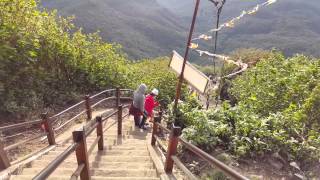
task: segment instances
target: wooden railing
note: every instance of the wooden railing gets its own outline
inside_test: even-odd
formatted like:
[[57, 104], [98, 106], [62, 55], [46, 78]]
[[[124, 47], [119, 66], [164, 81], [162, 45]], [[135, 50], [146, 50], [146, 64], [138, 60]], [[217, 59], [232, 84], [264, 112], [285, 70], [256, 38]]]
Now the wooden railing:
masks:
[[[185, 147], [188, 150], [192, 152], [196, 155], [209, 163], [220, 170], [224, 174], [229, 177], [238, 180], [250, 180], [220, 161], [210, 155], [181, 137], [180, 136], [181, 132], [181, 128], [173, 125], [172, 126], [171, 130], [170, 130], [161, 124], [162, 113], [160, 111], [159, 116], [154, 118], [154, 120], [151, 141], [151, 145], [155, 147], [157, 144], [162, 149], [166, 151], [166, 153], [164, 165], [164, 169], [166, 173], [172, 173], [174, 164], [182, 171], [186, 174], [189, 179], [198, 179], [179, 159], [177, 155], [177, 148], [179, 143]], [[158, 131], [161, 130], [170, 134], [169, 136], [168, 147], [164, 146], [162, 140], [158, 136]]]
[[[122, 120], [122, 110], [123, 106], [120, 104], [120, 100], [131, 100], [131, 96], [133, 91], [129, 89], [121, 89], [117, 88], [115, 89], [111, 89], [100, 92], [92, 96], [85, 96], [84, 100], [77, 103], [50, 117], [49, 118], [48, 113], [41, 114], [41, 119], [17, 124], [0, 127], [0, 132], [9, 132], [9, 131], [23, 128], [36, 126], [40, 129], [44, 129], [44, 132], [16, 143], [9, 145], [5, 147], [1, 141], [0, 144], [0, 170], [6, 169], [10, 166], [10, 162], [8, 157], [7, 152], [16, 148], [28, 142], [36, 140], [46, 136], [48, 141], [48, 145], [55, 145], [56, 143], [55, 139], [56, 133], [64, 128], [69, 124], [74, 121], [82, 115], [86, 114], [87, 118], [87, 122], [85, 133], [90, 134], [96, 127], [99, 132], [99, 137], [103, 136], [100, 131], [101, 127], [101, 124], [99, 119], [95, 121], [90, 121], [92, 118], [92, 110], [97, 106], [108, 100], [115, 100], [116, 107], [119, 107], [116, 111], [105, 117], [101, 122], [118, 113], [118, 119], [120, 123]], [[73, 135], [74, 139], [76, 138], [75, 143], [71, 146], [52, 163], [53, 165], [61, 163], [65, 157], [67, 157], [73, 150], [77, 150], [79, 147], [84, 148], [81, 144], [82, 143], [79, 139], [83, 132], [77, 131], [76, 135]], [[58, 117], [73, 111], [82, 106], [80, 105], [84, 105], [83, 110], [79, 113], [64, 122], [56, 128], [53, 127], [57, 122]], [[99, 149], [103, 147], [101, 145], [101, 141], [103, 144], [103, 138], [98, 139], [98, 145]], [[91, 105], [91, 102], [95, 100], [97, 101], [95, 104]], [[130, 95], [122, 97], [121, 94], [125, 94]], [[103, 96], [103, 98], [96, 100], [99, 96]], [[121, 129], [121, 124], [117, 126]], [[118, 130], [118, 133], [121, 133], [121, 130]], [[110, 98], [107, 96], [111, 94]], [[125, 106], [126, 109], [129, 106]]]

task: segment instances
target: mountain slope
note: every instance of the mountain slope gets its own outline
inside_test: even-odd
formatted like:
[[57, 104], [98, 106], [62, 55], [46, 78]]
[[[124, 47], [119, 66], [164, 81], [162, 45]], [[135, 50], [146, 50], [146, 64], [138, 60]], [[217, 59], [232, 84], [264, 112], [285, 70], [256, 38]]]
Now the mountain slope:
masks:
[[[98, 29], [104, 40], [118, 43], [122, 45], [124, 50], [131, 59], [138, 59], [142, 58], [169, 55], [173, 49], [178, 50], [182, 55], [185, 47], [185, 43], [195, 1], [191, 0], [108, 0], [101, 1], [97, 0], [43, 0], [43, 6], [49, 8], [57, 9], [60, 14], [65, 16], [76, 15], [75, 24], [83, 28], [85, 32], [96, 32]], [[278, 0], [278, 2], [266, 8], [261, 9], [255, 16], [246, 17], [232, 29], [225, 29], [219, 33], [218, 53], [228, 53], [238, 48], [254, 47], [257, 48], [269, 49], [274, 47], [285, 52], [286, 55], [291, 55], [297, 53], [304, 53], [309, 55], [320, 56], [320, 25], [317, 23], [320, 18], [320, 3], [316, 0]], [[202, 0], [195, 31], [195, 35], [205, 32], [213, 27], [215, 23], [215, 7], [208, 0]], [[246, 1], [240, 0], [227, 0], [222, 13], [221, 21], [224, 22], [235, 16], [239, 15], [242, 10], [252, 8], [258, 3], [265, 2], [265, 0]], [[200, 62], [197, 54], [191, 53], [191, 59], [197, 61], [201, 64], [205, 61], [202, 57]], [[212, 43], [201, 44], [202, 49], [210, 50]]]
[[106, 0], [102, 1], [96, 0], [43, 0], [42, 4], [45, 8], [58, 9], [58, 13], [64, 16], [76, 15], [75, 24], [82, 28], [83, 26], [85, 32], [96, 32], [98, 29], [103, 39], [121, 44], [124, 50], [131, 58], [135, 59], [160, 56], [169, 55], [172, 50], [178, 47], [183, 47], [185, 40], [185, 33], [186, 28], [181, 24], [179, 19], [172, 13], [158, 4], [155, 0]]
[[[318, 50], [320, 47], [320, 26], [318, 22], [320, 18], [320, 4], [318, 0], [310, 0], [306, 1], [300, 0], [278, 0], [278, 2], [268, 7], [262, 9], [254, 16], [246, 17], [232, 29], [226, 29], [220, 32], [219, 47], [219, 52], [229, 52], [237, 48], [244, 47], [252, 47], [269, 49], [275, 47], [285, 52], [286, 55], [290, 55], [296, 53], [303, 53], [316, 56], [320, 56], [320, 52]], [[222, 13], [222, 22], [224, 22], [231, 18], [240, 14], [242, 10], [253, 8], [258, 3], [266, 2], [263, 0], [252, 1], [234, 0], [227, 0]], [[196, 29], [196, 33], [205, 32], [214, 26], [215, 13], [214, 6], [207, 1], [202, 1]], [[192, 0], [181, 1], [179, 0], [158, 0], [159, 3], [167, 8], [172, 12], [176, 12], [176, 15], [188, 21], [191, 17], [194, 4]]]

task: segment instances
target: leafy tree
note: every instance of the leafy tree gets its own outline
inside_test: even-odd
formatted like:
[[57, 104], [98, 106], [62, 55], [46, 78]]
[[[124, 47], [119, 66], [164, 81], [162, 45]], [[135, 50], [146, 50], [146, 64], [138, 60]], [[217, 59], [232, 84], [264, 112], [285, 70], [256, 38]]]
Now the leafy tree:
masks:
[[84, 94], [103, 89], [115, 87], [136, 87], [139, 83], [144, 82], [151, 88], [155, 87], [160, 89], [160, 98], [165, 100], [166, 103], [171, 102], [174, 95], [174, 87], [176, 82], [174, 74], [169, 72], [167, 66], [168, 60], [157, 60], [153, 62], [143, 61], [140, 63], [131, 63], [122, 52], [120, 45], [107, 43], [102, 40], [98, 33], [88, 34], [83, 33], [82, 30], [75, 27], [72, 22], [73, 17], [69, 17], [65, 18], [57, 15], [57, 11], [39, 10], [36, 0], [0, 0], [0, 94], [0, 111], [1, 115], [13, 115], [17, 117], [21, 116], [22, 119], [33, 114], [38, 114], [43, 108], [61, 106], [66, 105], [78, 100]]

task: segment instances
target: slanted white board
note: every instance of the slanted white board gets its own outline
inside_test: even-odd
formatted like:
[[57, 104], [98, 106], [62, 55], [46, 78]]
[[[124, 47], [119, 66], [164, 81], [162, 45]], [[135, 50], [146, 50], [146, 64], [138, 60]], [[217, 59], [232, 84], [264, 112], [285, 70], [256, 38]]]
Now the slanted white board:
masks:
[[[184, 79], [193, 87], [198, 91], [201, 93], [203, 93], [205, 92], [208, 85], [209, 79], [207, 76], [193, 66], [188, 62], [187, 61], [185, 68], [184, 75]], [[169, 66], [171, 68], [179, 75], [181, 74], [183, 62], [184, 58], [181, 56], [175, 51], [173, 51], [173, 55]]]

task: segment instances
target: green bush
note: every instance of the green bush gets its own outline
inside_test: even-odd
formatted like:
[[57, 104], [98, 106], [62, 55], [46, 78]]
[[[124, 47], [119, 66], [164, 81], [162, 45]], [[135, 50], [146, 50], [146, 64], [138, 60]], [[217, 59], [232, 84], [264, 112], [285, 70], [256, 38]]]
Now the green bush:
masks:
[[165, 105], [172, 101], [175, 92], [176, 76], [168, 70], [168, 62], [167, 58], [160, 58], [154, 61], [150, 60], [145, 60], [138, 63], [133, 63], [126, 59], [119, 45], [106, 43], [102, 41], [100, 37], [97, 33], [89, 34], [85, 34], [73, 25], [71, 17], [65, 18], [58, 16], [56, 11], [39, 10], [36, 0], [0, 0], [0, 7], [0, 115], [28, 116], [34, 113], [38, 114], [43, 108], [59, 106], [64, 106], [79, 100], [85, 94], [104, 89], [116, 87], [131, 88], [136, 88], [138, 84], [144, 82], [149, 86], [149, 90], [154, 87], [160, 89], [160, 94], [159, 99], [163, 99]]
[[320, 131], [320, 113], [319, 109], [320, 101], [320, 61], [302, 56], [301, 55], [286, 59], [280, 53], [276, 53], [267, 59], [261, 61], [254, 67], [250, 69], [245, 73], [232, 81], [232, 87], [231, 91], [239, 103], [232, 107], [226, 101], [219, 109], [206, 111], [198, 108], [188, 109], [186, 111], [180, 110], [183, 121], [186, 127], [183, 131], [183, 136], [197, 145], [209, 151], [217, 147], [221, 147], [238, 157], [259, 157], [278, 152], [287, 155], [289, 161], [299, 161], [306, 165], [311, 162], [316, 162], [320, 157]]
[[[136, 89], [139, 84], [144, 83], [148, 86], [148, 92], [150, 92], [153, 88], [157, 88], [159, 91], [159, 95], [156, 99], [160, 100], [161, 105], [165, 108], [172, 102], [176, 94], [176, 87], [178, 80], [177, 75], [170, 71], [168, 66], [169, 64], [169, 58], [163, 57], [165, 58], [157, 58], [152, 60], [148, 59], [133, 63], [129, 65], [132, 74], [130, 76], [131, 81], [130, 88]], [[181, 94], [185, 94], [186, 90], [185, 86], [184, 86]]]

